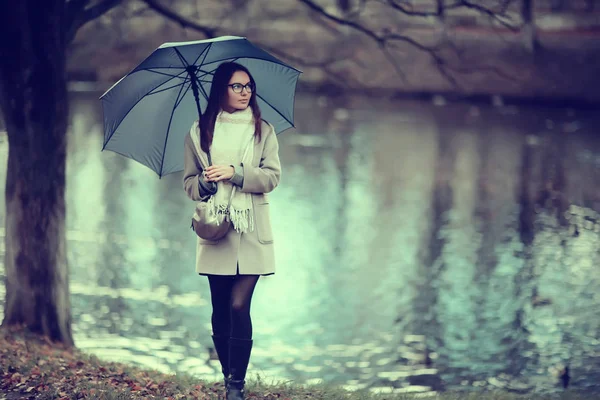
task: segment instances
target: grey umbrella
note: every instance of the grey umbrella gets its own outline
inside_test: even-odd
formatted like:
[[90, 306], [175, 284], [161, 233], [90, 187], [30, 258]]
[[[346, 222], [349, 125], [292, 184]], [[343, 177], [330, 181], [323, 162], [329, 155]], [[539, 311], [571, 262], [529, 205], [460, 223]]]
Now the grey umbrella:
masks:
[[284, 63], [242, 37], [226, 36], [213, 39], [189, 42], [164, 43], [133, 70], [117, 82], [100, 97], [104, 115], [104, 141], [103, 150], [109, 150], [137, 161], [153, 170], [161, 177], [171, 173], [183, 170], [184, 139], [192, 124], [205, 109], [214, 71], [223, 62], [234, 61], [245, 66], [252, 74], [257, 86], [256, 94], [263, 118], [272, 124], [278, 134], [294, 125], [294, 97], [300, 71]]

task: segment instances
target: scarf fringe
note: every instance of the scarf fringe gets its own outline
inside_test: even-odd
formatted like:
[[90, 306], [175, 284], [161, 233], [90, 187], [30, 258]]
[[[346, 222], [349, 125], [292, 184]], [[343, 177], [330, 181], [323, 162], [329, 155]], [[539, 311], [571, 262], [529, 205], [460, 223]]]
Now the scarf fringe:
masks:
[[[231, 221], [236, 231], [240, 233], [246, 233], [254, 230], [254, 223], [253, 214], [251, 209], [239, 210], [235, 209], [231, 206], [229, 210], [228, 210], [226, 205], [218, 205], [213, 201], [214, 197], [209, 200], [209, 216], [224, 216], [225, 220]], [[217, 224], [219, 224], [220, 219], [217, 217]]]

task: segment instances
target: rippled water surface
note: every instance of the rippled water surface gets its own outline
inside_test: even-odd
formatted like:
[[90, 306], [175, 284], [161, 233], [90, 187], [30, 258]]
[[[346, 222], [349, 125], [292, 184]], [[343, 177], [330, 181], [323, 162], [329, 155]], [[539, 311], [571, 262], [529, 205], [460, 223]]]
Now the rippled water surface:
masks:
[[[462, 387], [505, 387], [519, 391], [558, 391], [556, 375], [564, 364], [570, 367], [573, 386], [600, 392], [600, 222], [600, 156], [599, 117], [588, 111], [524, 107], [453, 104], [438, 106], [429, 103], [351, 98], [333, 100], [304, 95], [297, 98], [297, 129], [279, 135], [283, 172], [281, 185], [270, 195], [278, 274], [260, 280], [252, 305], [255, 345], [250, 371], [268, 380], [292, 379], [298, 382], [326, 381], [375, 390], [392, 387], [399, 391], [434, 391]], [[217, 362], [211, 352], [209, 294], [207, 280], [194, 274], [195, 238], [189, 227], [193, 205], [182, 191], [181, 172], [161, 179], [141, 165], [110, 152], [102, 152], [102, 116], [96, 94], [73, 94], [68, 166], [68, 242], [75, 341], [79, 347], [106, 359], [125, 361], [165, 371], [183, 371], [207, 378], [218, 377]], [[7, 137], [0, 135], [0, 184], [4, 187], [6, 176]], [[0, 197], [0, 221], [4, 227], [4, 197]]]

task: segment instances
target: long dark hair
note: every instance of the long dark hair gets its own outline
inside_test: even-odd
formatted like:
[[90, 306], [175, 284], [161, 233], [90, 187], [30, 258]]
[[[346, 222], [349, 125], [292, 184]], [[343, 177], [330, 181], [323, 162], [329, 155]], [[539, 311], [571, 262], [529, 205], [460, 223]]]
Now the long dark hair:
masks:
[[201, 145], [203, 151], [208, 152], [213, 140], [216, 118], [227, 98], [228, 88], [229, 81], [235, 72], [242, 71], [248, 75], [254, 88], [251, 95], [249, 103], [253, 113], [255, 124], [255, 135], [260, 143], [262, 134], [261, 129], [261, 122], [262, 122], [260, 109], [256, 100], [257, 96], [256, 84], [252, 76], [246, 67], [234, 62], [224, 62], [215, 71], [210, 92], [207, 106], [199, 121]]

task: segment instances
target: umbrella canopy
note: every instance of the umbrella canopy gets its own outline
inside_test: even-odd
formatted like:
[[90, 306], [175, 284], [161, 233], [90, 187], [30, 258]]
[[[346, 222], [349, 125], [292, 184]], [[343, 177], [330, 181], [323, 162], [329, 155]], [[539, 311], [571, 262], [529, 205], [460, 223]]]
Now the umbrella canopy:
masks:
[[206, 109], [214, 72], [221, 63], [234, 61], [248, 68], [256, 83], [256, 94], [263, 118], [272, 124], [278, 134], [294, 125], [294, 99], [297, 82], [301, 72], [279, 60], [243, 37], [227, 36], [213, 39], [189, 42], [164, 43], [133, 70], [117, 82], [100, 97], [104, 115], [104, 139], [103, 150], [109, 150], [137, 161], [153, 170], [161, 177], [184, 169], [184, 139], [194, 121], [198, 119], [198, 114]]

